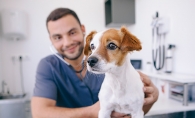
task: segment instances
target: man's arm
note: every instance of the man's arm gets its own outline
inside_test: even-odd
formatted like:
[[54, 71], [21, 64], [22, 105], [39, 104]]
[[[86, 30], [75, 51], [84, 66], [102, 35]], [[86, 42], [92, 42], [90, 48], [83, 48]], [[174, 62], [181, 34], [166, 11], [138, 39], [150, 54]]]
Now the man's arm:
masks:
[[144, 103], [143, 110], [145, 115], [149, 110], [150, 110], [153, 105], [157, 100], [159, 95], [159, 92], [157, 88], [152, 82], [148, 76], [140, 72], [139, 73], [144, 84], [145, 101]]
[[[51, 99], [39, 97], [33, 97], [31, 101], [31, 105], [32, 113], [33, 118], [98, 118], [98, 114], [100, 107], [99, 101], [93, 105], [91, 106], [79, 108], [68, 108], [58, 107], [54, 104], [56, 104], [56, 101]], [[123, 117], [124, 118], [131, 118], [128, 116], [126, 116], [126, 114], [114, 112], [112, 112], [111, 117], [114, 118], [119, 118]]]
[[93, 105], [88, 107], [76, 108], [69, 108], [57, 107], [56, 105], [56, 101], [51, 99], [39, 97], [33, 97], [31, 101], [31, 105], [32, 113], [33, 118], [97, 118], [99, 109], [99, 103], [97, 103]]

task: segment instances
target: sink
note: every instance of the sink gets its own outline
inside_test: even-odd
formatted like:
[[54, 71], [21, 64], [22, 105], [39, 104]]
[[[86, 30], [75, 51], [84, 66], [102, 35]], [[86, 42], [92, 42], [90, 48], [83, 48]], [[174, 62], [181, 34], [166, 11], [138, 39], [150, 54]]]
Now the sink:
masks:
[[26, 96], [24, 95], [18, 95], [4, 94], [0, 94], [0, 118], [26, 118], [26, 112], [25, 108]]
[[16, 95], [8, 94], [4, 94], [0, 93], [0, 100], [10, 99], [14, 99], [21, 98], [25, 97], [25, 94], [21, 95]]

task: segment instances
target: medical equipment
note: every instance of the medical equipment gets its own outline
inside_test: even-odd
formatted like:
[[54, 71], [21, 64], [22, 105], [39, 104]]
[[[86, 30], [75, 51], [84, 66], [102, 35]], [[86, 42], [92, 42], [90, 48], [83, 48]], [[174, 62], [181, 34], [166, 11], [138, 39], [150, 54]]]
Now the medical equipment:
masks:
[[153, 38], [152, 43], [153, 43], [152, 46], [153, 46], [152, 53], [153, 64], [156, 70], [160, 70], [164, 67], [165, 59], [165, 37], [169, 30], [169, 19], [167, 18], [159, 18], [159, 15], [157, 11], [155, 17], [153, 17], [153, 20], [151, 26], [152, 24], [152, 40]]

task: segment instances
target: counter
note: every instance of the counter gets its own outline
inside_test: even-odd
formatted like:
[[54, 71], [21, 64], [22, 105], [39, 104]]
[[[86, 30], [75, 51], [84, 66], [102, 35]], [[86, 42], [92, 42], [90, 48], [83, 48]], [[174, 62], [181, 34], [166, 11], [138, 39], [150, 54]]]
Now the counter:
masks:
[[162, 114], [165, 114], [177, 112], [188, 111], [195, 110], [195, 102], [193, 103], [189, 103], [189, 105], [187, 106], [183, 106], [181, 103], [181, 102], [171, 99], [165, 98], [159, 98], [157, 101], [146, 115], [147, 116]]
[[193, 84], [195, 84], [195, 75], [180, 74], [176, 73], [169, 74], [165, 73], [157, 73], [144, 71], [140, 71], [143, 73], [147, 75], [152, 78], [155, 78], [157, 80], [163, 80], [171, 83], [174, 82], [182, 84], [184, 88], [184, 94], [183, 105], [181, 101], [178, 101], [165, 97], [159, 95], [159, 99], [157, 101], [153, 106], [146, 116], [156, 115], [161, 114], [165, 114], [177, 112], [188, 111], [195, 110], [195, 102], [189, 102], [188, 104], [188, 85]]

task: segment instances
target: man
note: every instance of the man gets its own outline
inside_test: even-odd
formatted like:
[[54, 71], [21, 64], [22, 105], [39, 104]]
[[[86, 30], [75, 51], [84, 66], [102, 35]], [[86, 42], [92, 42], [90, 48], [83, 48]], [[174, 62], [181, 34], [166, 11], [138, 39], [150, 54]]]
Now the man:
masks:
[[[31, 102], [33, 118], [97, 118], [99, 109], [98, 95], [102, 82], [104, 78], [104, 75], [96, 75], [88, 72], [85, 65], [86, 64], [83, 60], [84, 55], [83, 52], [84, 45], [85, 27], [81, 23], [75, 12], [69, 9], [65, 8], [58, 8], [51, 12], [47, 19], [46, 23], [50, 38], [53, 45], [58, 52], [60, 56], [51, 55], [46, 57], [41, 60], [37, 69], [36, 80], [34, 91], [34, 95]], [[146, 114], [158, 97], [158, 91], [157, 89], [146, 75], [140, 73], [142, 79], [145, 85], [144, 89], [146, 98], [145, 99], [145, 103], [143, 109]], [[113, 111], [111, 115], [112, 118], [128, 118], [131, 117], [125, 114], [119, 113]]]

